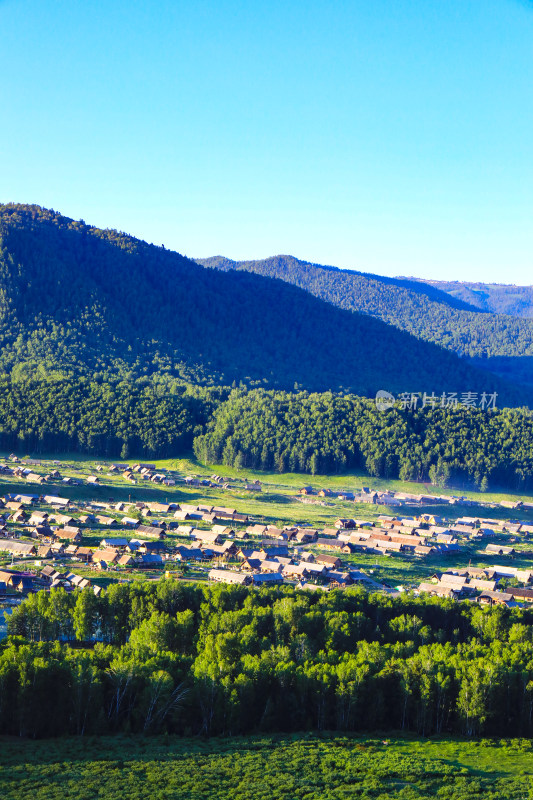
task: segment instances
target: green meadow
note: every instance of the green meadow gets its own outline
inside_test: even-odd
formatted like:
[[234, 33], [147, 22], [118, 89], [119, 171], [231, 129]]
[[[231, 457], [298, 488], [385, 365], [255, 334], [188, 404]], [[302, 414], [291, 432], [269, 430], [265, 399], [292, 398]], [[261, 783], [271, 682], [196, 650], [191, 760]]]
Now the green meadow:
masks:
[[6, 800], [117, 800], [277, 800], [422, 800], [432, 798], [443, 800], [526, 800], [533, 797], [533, 748], [530, 740], [469, 741], [456, 739], [374, 738], [303, 734], [214, 739], [162, 737], [145, 738], [124, 736], [83, 739], [75, 738], [37, 741], [2, 739], [0, 749], [0, 795]]

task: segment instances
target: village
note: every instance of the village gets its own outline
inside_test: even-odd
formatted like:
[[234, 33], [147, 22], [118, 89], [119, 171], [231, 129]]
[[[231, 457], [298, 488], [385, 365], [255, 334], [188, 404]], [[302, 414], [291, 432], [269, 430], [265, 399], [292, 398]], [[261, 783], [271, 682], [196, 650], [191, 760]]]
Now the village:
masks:
[[[6, 492], [0, 500], [0, 597], [6, 606], [29, 592], [62, 587], [69, 591], [90, 587], [97, 594], [112, 581], [173, 579], [207, 581], [256, 587], [284, 583], [314, 592], [352, 586], [394, 594], [409, 591], [488, 604], [516, 605], [533, 602], [533, 553], [526, 544], [533, 533], [533, 503], [520, 499], [499, 501], [498, 516], [479, 515], [481, 501], [443, 494], [420, 494], [364, 487], [352, 492], [301, 485], [290, 499], [308, 513], [310, 520], [282, 524], [246, 507], [261, 504], [262, 482], [233, 477], [184, 475], [152, 464], [99, 464], [70, 469], [60, 461], [47, 462], [10, 456], [0, 466], [2, 480], [24, 484], [24, 490]], [[157, 485], [169, 493], [168, 502], [148, 500], [117, 501], [98, 497], [99, 490], [112, 482], [138, 486]], [[408, 568], [405, 584], [391, 582], [370, 565], [384, 559]], [[240, 496], [238, 504], [217, 505], [197, 497], [213, 489]], [[318, 525], [311, 512], [328, 508], [329, 525]], [[462, 507], [476, 507], [478, 516], [459, 515]], [[335, 516], [335, 510], [353, 508], [353, 516]], [[522, 516], [522, 520], [501, 518], [509, 510]], [[89, 497], [76, 497], [76, 487], [83, 487]], [[74, 496], [62, 496], [60, 487], [69, 487]], [[192, 502], [184, 502], [182, 494], [190, 492]], [[246, 502], [247, 495], [260, 501]], [[414, 580], [421, 570], [422, 580]]]

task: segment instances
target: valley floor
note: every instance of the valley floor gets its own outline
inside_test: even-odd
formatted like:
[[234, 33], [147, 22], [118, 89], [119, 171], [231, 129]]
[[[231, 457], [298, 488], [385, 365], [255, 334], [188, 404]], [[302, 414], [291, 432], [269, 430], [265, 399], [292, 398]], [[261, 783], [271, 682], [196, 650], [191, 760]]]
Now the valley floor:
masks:
[[170, 800], [227, 800], [347, 800], [424, 800], [429, 797], [444, 800], [525, 800], [533, 795], [533, 746], [529, 740], [469, 741], [449, 738], [425, 739], [411, 737], [371, 738], [346, 736], [341, 734], [301, 735], [213, 739], [162, 737], [147, 738], [123, 736], [83, 739], [74, 738], [37, 741], [2, 739], [0, 743], [0, 794], [4, 800], [20, 800], [30, 797], [34, 800], [110, 800], [117, 797], [132, 800]]
[[[353, 518], [359, 521], [366, 520], [378, 525], [381, 514], [407, 516], [426, 512], [445, 516], [449, 524], [465, 515], [482, 518], [488, 517], [533, 524], [533, 499], [531, 495], [505, 492], [481, 493], [454, 486], [444, 490], [422, 483], [378, 479], [356, 472], [339, 475], [308, 475], [304, 474], [244, 471], [220, 465], [205, 466], [192, 459], [171, 459], [154, 461], [155, 469], [175, 479], [175, 485], [169, 486], [136, 479], [134, 483], [124, 478], [122, 472], [108, 473], [109, 462], [77, 454], [49, 455], [40, 457], [31, 467], [37, 474], [44, 475], [57, 467], [63, 478], [49, 479], [41, 486], [10, 474], [0, 473], [0, 496], [38, 493], [56, 495], [69, 498], [74, 515], [88, 512], [86, 506], [97, 503], [108, 517], [113, 516], [117, 524], [112, 535], [132, 537], [133, 531], [120, 523], [126, 512], [119, 512], [113, 507], [116, 502], [203, 504], [211, 506], [231, 506], [250, 516], [250, 521], [279, 526], [310, 526], [318, 530], [334, 526], [337, 518]], [[382, 554], [360, 551], [343, 557], [343, 569], [364, 570], [372, 581], [396, 589], [416, 589], [421, 582], [430, 581], [435, 573], [472, 566], [481, 569], [490, 569], [497, 565], [533, 570], [533, 551], [528, 537], [505, 535], [488, 540], [472, 541], [465, 537], [457, 553], [437, 553], [423, 559], [412, 554], [389, 552]], [[474, 505], [403, 505], [399, 508], [369, 503], [356, 503], [338, 498], [338, 493], [345, 491], [358, 492], [363, 484], [374, 491], [418, 493], [426, 495], [459, 495]], [[162, 570], [136, 572], [120, 568], [99, 572], [75, 559], [69, 566], [97, 586], [105, 587], [122, 579], [132, 580], [162, 577]], [[13, 559], [11, 553], [0, 554], [0, 569], [13, 567], [37, 574], [47, 561], [37, 568], [29, 558]], [[83, 527], [83, 546], [97, 548], [109, 530], [98, 524]], [[490, 554], [486, 552], [487, 542], [508, 545], [511, 537], [515, 555]], [[187, 569], [186, 578], [190, 580], [206, 580], [209, 566], [194, 565]], [[29, 543], [30, 526], [8, 522], [8, 537], [25, 536]], [[232, 482], [225, 487], [210, 480], [214, 472], [224, 475]], [[259, 492], [244, 491], [245, 483], [259, 480], [263, 489]], [[300, 488], [311, 483], [315, 496], [303, 497], [298, 494]], [[181, 573], [179, 564], [169, 561], [164, 566], [176, 577]], [[501, 503], [518, 502], [532, 505], [509, 509]], [[87, 482], [90, 475], [99, 475], [99, 485], [92, 485]], [[331, 496], [323, 498], [316, 495], [322, 489], [331, 489]], [[186, 485], [186, 476], [194, 476], [197, 485]], [[38, 507], [52, 514], [53, 509], [42, 502]], [[14, 467], [7, 452], [0, 459]], [[179, 543], [173, 532], [168, 542]], [[208, 523], [196, 522], [196, 526], [204, 529]], [[181, 538], [179, 544], [188, 544], [188, 538]], [[0, 639], [2, 635], [2, 616], [0, 612]], [[23, 453], [17, 466], [24, 466]]]

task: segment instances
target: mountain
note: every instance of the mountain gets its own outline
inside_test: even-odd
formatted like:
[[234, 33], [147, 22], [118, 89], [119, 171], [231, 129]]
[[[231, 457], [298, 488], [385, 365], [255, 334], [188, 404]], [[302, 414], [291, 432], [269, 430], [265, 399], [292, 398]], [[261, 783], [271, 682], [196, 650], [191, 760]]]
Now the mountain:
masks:
[[455, 298], [445, 291], [435, 287], [428, 282], [407, 278], [394, 278], [349, 270], [344, 270], [336, 267], [316, 264], [300, 260], [292, 256], [282, 255], [262, 260], [250, 261], [235, 261], [222, 256], [194, 260], [199, 264], [224, 271], [243, 270], [264, 274], [293, 282], [289, 279], [299, 271], [303, 273], [307, 282], [316, 276], [317, 269], [326, 273], [332, 284], [349, 276], [353, 279], [354, 287], [368, 286], [380, 293], [390, 287], [391, 293], [388, 299], [396, 294], [405, 301], [409, 294], [419, 295], [421, 304], [425, 299], [445, 304], [450, 307], [461, 310], [476, 311], [480, 309], [460, 299]]
[[474, 283], [454, 281], [437, 281], [423, 279], [424, 283], [450, 295], [454, 300], [467, 303], [479, 310], [525, 318], [533, 318], [533, 286], [522, 286], [503, 284], [494, 284], [478, 282]]
[[435, 343], [471, 360], [472, 365], [497, 373], [509, 380], [533, 385], [533, 320], [506, 315], [497, 315], [475, 307], [466, 301], [475, 297], [453, 297], [441, 288], [444, 284], [390, 278], [310, 263], [290, 256], [277, 256], [263, 260], [238, 262], [219, 256], [196, 260], [198, 264], [224, 271], [246, 271], [283, 280], [304, 289], [337, 307], [363, 313], [382, 320], [423, 340]]
[[[528, 402], [520, 391], [480, 371], [445, 350], [369, 316], [341, 309], [281, 280], [240, 270], [211, 270], [180, 255], [111, 229], [101, 230], [37, 206], [8, 204], [0, 207], [0, 373], [16, 379], [54, 375], [136, 379], [149, 375], [173, 375], [193, 383], [244, 383], [248, 385], [317, 390], [346, 390], [371, 396], [380, 388], [396, 391], [499, 391], [501, 401], [513, 404]], [[438, 290], [419, 286], [418, 297], [423, 307]], [[393, 282], [390, 289], [401, 290]]]

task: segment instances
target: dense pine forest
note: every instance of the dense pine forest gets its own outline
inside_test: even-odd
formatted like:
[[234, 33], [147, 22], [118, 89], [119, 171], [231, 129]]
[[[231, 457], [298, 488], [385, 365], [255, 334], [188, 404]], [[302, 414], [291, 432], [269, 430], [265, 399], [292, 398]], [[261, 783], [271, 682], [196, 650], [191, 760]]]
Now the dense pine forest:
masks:
[[192, 386], [170, 378], [100, 383], [81, 377], [77, 379], [53, 379], [37, 381], [0, 381], [0, 449], [37, 454], [56, 452], [88, 453], [106, 458], [169, 457], [193, 452], [201, 463], [267, 471], [331, 474], [358, 469], [376, 477], [431, 481], [441, 486], [467, 483], [472, 488], [504, 488], [530, 490], [533, 486], [533, 412], [527, 409], [482, 410], [478, 408], [419, 408], [413, 411], [396, 407], [380, 413], [373, 401], [351, 395], [318, 394]]
[[338, 397], [331, 394], [291, 394], [258, 390], [247, 392], [234, 390], [226, 402], [219, 406], [208, 424], [206, 433], [195, 438], [194, 449], [198, 460], [246, 468], [327, 474], [352, 469], [363, 469], [373, 476], [409, 480], [432, 480], [441, 485], [465, 480], [478, 487], [501, 486], [523, 489], [533, 487], [533, 413], [527, 409], [507, 409], [495, 412], [472, 408], [420, 408], [413, 410], [393, 408], [384, 413], [377, 412], [374, 402], [351, 396]]
[[83, 376], [75, 379], [58, 379], [19, 381], [0, 380], [0, 449], [23, 451], [37, 454], [70, 452], [87, 453], [105, 457], [126, 459], [132, 456], [168, 457], [190, 451], [195, 436], [201, 432], [218, 403], [227, 396], [229, 390], [217, 387], [205, 388], [187, 385], [175, 380], [158, 380], [120, 381], [111, 383], [91, 381]]
[[533, 611], [500, 607], [489, 611], [473, 604], [369, 594], [361, 590], [303, 592], [289, 588], [250, 590], [244, 587], [194, 585], [168, 580], [155, 583], [115, 584], [97, 598], [91, 588], [68, 595], [62, 588], [29, 596], [9, 617], [10, 638], [0, 645], [0, 734], [34, 737], [125, 732], [234, 735], [249, 732], [325, 730], [353, 731], [410, 730], [426, 736], [449, 732], [494, 736], [531, 736], [533, 732]]
[[[533, 320], [505, 314], [482, 313], [482, 309], [466, 302], [469, 298], [473, 304], [477, 300], [472, 293], [464, 292], [451, 295], [439, 289], [439, 282], [430, 283], [390, 278], [308, 263], [289, 256], [277, 256], [266, 260], [237, 262], [221, 257], [199, 259], [198, 263], [225, 271], [245, 271], [280, 279], [305, 289], [312, 294], [340, 308], [360, 312], [384, 321], [419, 338], [439, 345], [468, 358], [478, 367], [494, 371], [512, 381], [533, 384]], [[531, 292], [525, 294], [524, 303], [530, 302]]]
[[457, 301], [462, 302], [481, 310], [496, 313], [528, 318], [533, 317], [533, 285], [526, 286], [521, 285], [435, 280], [424, 279], [423, 283], [448, 294]]
[[498, 390], [510, 405], [521, 403], [519, 392], [493, 376], [488, 377], [444, 349], [422, 341], [372, 317], [341, 310], [286, 282], [242, 272], [226, 272], [204, 268], [185, 257], [112, 230], [100, 230], [36, 206], [0, 205], [0, 372], [15, 378], [86, 375], [97, 380], [127, 379], [131, 381], [151, 375], [169, 375], [194, 384], [246, 384], [272, 388], [347, 391], [369, 396], [384, 386], [394, 390], [455, 390], [457, 386], [483, 386]]

